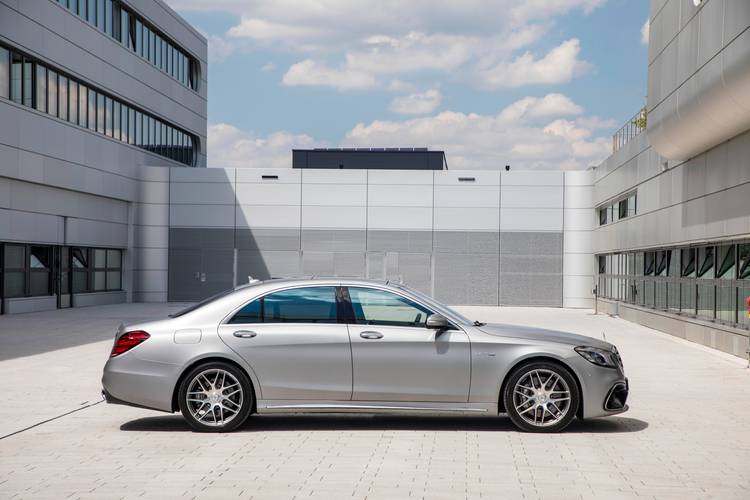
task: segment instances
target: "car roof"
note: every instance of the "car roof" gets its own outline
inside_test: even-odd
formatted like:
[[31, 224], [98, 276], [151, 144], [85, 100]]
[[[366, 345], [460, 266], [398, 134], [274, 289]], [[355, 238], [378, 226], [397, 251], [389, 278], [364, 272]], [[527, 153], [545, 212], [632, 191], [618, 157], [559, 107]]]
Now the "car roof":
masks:
[[313, 276], [309, 277], [300, 277], [272, 278], [264, 280], [256, 280], [234, 287], [238, 290], [257, 285], [292, 285], [322, 284], [365, 285], [396, 286], [403, 285], [401, 281], [371, 279], [352, 277], [332, 277]]

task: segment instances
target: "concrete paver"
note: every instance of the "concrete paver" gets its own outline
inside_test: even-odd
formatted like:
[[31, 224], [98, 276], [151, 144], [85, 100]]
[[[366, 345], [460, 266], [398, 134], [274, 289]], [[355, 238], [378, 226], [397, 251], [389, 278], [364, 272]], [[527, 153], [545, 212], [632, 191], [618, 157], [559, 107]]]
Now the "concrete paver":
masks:
[[[750, 498], [750, 372], [745, 361], [682, 341], [616, 318], [592, 315], [590, 311], [532, 308], [460, 308], [470, 318], [557, 328], [599, 337], [603, 334], [620, 348], [631, 385], [630, 411], [620, 416], [573, 423], [567, 432], [551, 436], [518, 433], [506, 418], [439, 416], [371, 416], [365, 415], [253, 416], [237, 433], [218, 435], [192, 433], [180, 416], [100, 403], [0, 440], [0, 498], [256, 498], [261, 499], [414, 498]], [[0, 436], [74, 409], [99, 398], [101, 372], [117, 323], [130, 317], [162, 316], [169, 311], [165, 305], [120, 305], [0, 318], [0, 353], [10, 344], [14, 353], [1, 357], [0, 378], [3, 382], [4, 402], [0, 407]], [[39, 337], [50, 333], [76, 337], [55, 350], [47, 350]]]

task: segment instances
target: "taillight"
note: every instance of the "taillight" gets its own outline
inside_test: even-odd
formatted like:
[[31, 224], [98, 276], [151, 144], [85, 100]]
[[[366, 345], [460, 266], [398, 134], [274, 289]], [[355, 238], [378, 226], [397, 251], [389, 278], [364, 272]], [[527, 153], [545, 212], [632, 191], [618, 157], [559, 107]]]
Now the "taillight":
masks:
[[112, 349], [110, 357], [115, 357], [133, 348], [148, 339], [150, 336], [147, 332], [138, 330], [124, 333], [117, 339]]

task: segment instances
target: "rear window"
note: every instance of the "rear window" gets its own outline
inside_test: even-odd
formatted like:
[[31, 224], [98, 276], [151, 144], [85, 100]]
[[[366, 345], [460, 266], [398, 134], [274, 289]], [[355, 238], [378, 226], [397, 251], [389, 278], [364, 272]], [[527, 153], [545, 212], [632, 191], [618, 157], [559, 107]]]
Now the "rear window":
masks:
[[338, 323], [336, 299], [336, 287], [330, 286], [323, 286], [319, 287], [308, 287], [289, 289], [270, 293], [245, 305], [229, 322], [233, 324], [264, 323]]

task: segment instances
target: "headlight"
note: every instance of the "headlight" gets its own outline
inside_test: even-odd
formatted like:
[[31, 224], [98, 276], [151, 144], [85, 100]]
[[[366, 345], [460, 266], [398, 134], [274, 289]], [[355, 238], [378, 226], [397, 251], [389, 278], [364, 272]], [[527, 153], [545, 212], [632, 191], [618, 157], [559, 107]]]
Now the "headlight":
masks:
[[611, 368], [617, 368], [616, 358], [617, 356], [616, 350], [613, 352], [599, 348], [584, 346], [575, 347], [575, 351], [591, 363], [596, 365]]

